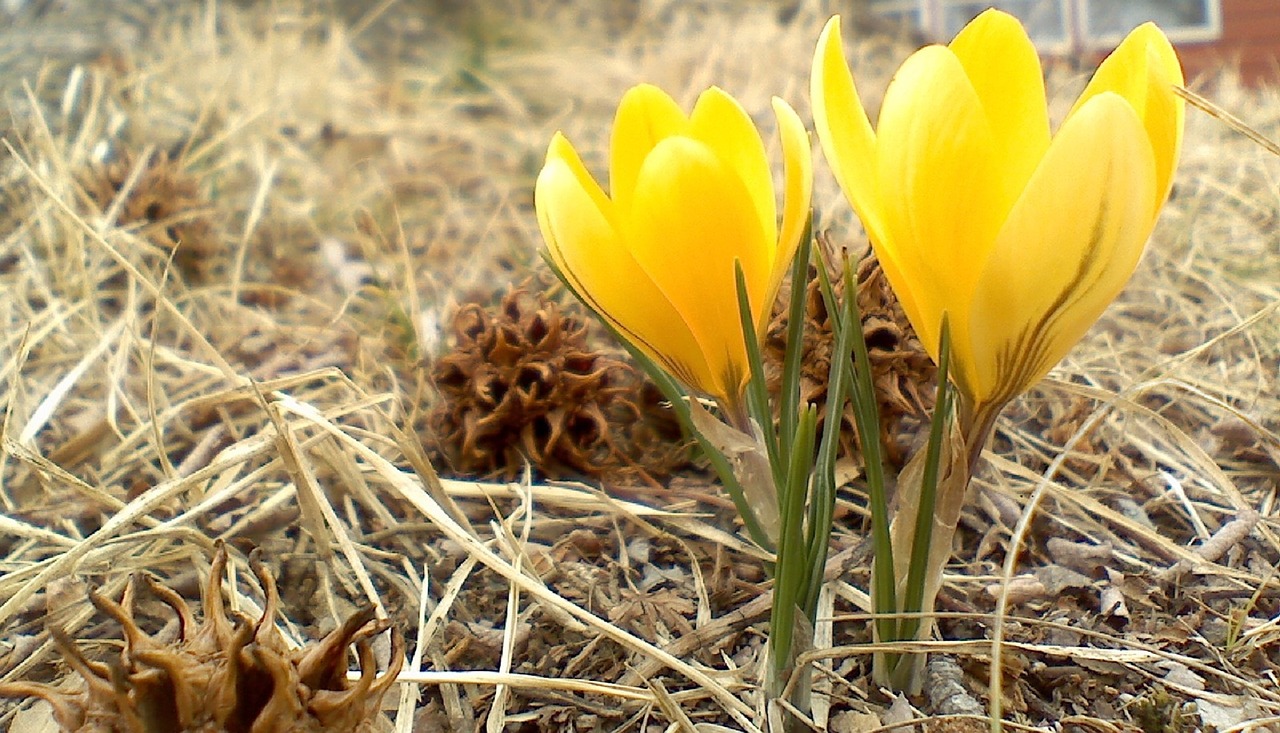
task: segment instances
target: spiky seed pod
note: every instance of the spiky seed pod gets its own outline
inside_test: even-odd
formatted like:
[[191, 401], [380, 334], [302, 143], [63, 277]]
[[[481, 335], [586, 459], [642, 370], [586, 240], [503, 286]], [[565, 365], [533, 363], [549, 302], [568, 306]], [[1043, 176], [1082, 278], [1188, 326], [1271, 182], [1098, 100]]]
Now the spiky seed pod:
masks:
[[[916, 428], [932, 409], [935, 394], [936, 368], [918, 339], [872, 252], [868, 252], [858, 263], [855, 271], [858, 303], [872, 367], [872, 371], [881, 418], [881, 438], [886, 446], [888, 459], [898, 467], [904, 463]], [[806, 318], [801, 377], [802, 399], [819, 405], [820, 419], [825, 420], [826, 391], [834, 340], [829, 317], [815, 270], [812, 265], [806, 287], [805, 312]], [[787, 300], [783, 296], [769, 326], [764, 353], [771, 389], [778, 389], [786, 346]], [[847, 405], [843, 421], [841, 442], [842, 454], [849, 455], [855, 450], [852, 405]], [[825, 236], [819, 235], [820, 262], [839, 263], [841, 259]], [[838, 300], [844, 297], [843, 280], [836, 267], [827, 264]]]
[[[132, 576], [119, 604], [92, 591], [89, 597], [96, 608], [122, 625], [125, 643], [119, 658], [105, 663], [88, 660], [71, 638], [59, 629], [49, 629], [68, 665], [83, 679], [84, 689], [77, 693], [34, 682], [0, 684], [0, 696], [42, 698], [51, 704], [56, 722], [68, 733], [372, 733], [386, 727], [380, 716], [381, 699], [395, 682], [403, 660], [403, 638], [388, 622], [375, 620], [373, 607], [362, 609], [318, 642], [290, 651], [275, 625], [280, 600], [273, 578], [261, 562], [250, 562], [267, 595], [263, 613], [256, 621], [243, 614], [229, 614], [220, 591], [228, 556], [224, 544], [218, 543], [202, 601], [204, 622], [198, 623], [182, 596], [147, 575]], [[141, 630], [132, 615], [138, 579], [179, 617], [179, 639], [174, 643], [162, 643]], [[371, 639], [391, 628], [390, 669], [378, 676]], [[347, 682], [347, 655], [354, 644], [362, 674], [354, 684]]]
[[[140, 234], [165, 253], [172, 251], [175, 268], [188, 280], [199, 282], [207, 279], [211, 258], [218, 250], [217, 234], [209, 218], [210, 205], [200, 194], [197, 182], [164, 152], [154, 152], [143, 164], [143, 169], [123, 200], [116, 221], [121, 226], [141, 226]], [[125, 150], [113, 161], [94, 168], [80, 178], [89, 198], [104, 212], [109, 209], [126, 186], [138, 163], [133, 153]]]
[[634, 469], [652, 475], [670, 471], [677, 450], [659, 451], [657, 434], [663, 432], [662, 420], [653, 420], [656, 404], [644, 391], [643, 383], [627, 365], [588, 344], [588, 324], [544, 297], [519, 288], [511, 290], [494, 310], [475, 303], [462, 306], [452, 319], [452, 349], [434, 362], [432, 376], [440, 396], [428, 419], [438, 449], [452, 469], [461, 474], [512, 479], [522, 471], [526, 461], [544, 476], [614, 476]]

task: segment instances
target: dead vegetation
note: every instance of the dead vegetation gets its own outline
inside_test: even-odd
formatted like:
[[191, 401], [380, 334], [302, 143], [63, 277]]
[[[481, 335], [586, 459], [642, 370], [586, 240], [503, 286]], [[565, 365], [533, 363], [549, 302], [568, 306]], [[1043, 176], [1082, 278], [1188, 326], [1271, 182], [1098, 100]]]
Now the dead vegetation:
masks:
[[473, 302], [462, 305], [452, 317], [450, 343], [444, 352], [433, 356], [431, 376], [437, 397], [425, 430], [436, 445], [437, 463], [449, 474], [515, 480], [528, 462], [541, 478], [586, 478], [616, 483], [641, 478], [652, 484], [688, 462], [689, 452], [678, 425], [661, 403], [661, 392], [644, 380], [639, 371], [600, 349], [601, 335], [589, 340], [590, 328], [579, 308], [563, 308], [540, 294], [514, 287], [495, 306]]
[[[739, 537], [726, 502], [696, 469], [651, 481], [481, 483], [436, 475], [427, 418], [438, 398], [430, 374], [454, 315], [490, 306], [540, 267], [530, 191], [548, 138], [562, 128], [601, 172], [614, 102], [635, 81], [654, 81], [686, 103], [710, 83], [727, 87], [764, 123], [774, 93], [804, 109], [811, 48], [825, 11], [727, 3], [463, 4], [451, 9], [387, 2], [353, 18], [290, 2], [248, 9], [207, 2], [157, 17], [139, 42], [4, 78], [0, 160], [0, 384], [4, 384], [0, 498], [0, 682], [65, 684], [69, 676], [48, 628], [64, 629], [90, 661], [119, 656], [120, 625], [88, 601], [89, 588], [116, 599], [135, 570], [160, 577], [186, 599], [198, 598], [215, 540], [227, 542], [236, 576], [255, 546], [280, 580], [280, 632], [291, 646], [319, 639], [365, 604], [405, 634], [409, 657], [385, 703], [386, 730], [760, 730], [757, 664], [769, 591], [762, 558]], [[1279, 161], [1217, 121], [1192, 110], [1176, 189], [1133, 283], [1101, 323], [1046, 382], [1007, 411], [976, 482], [941, 598], [933, 698], [894, 702], [869, 683], [864, 505], [856, 462], [846, 464], [817, 649], [817, 724], [833, 731], [862, 731], [924, 713], [937, 731], [1002, 695], [1008, 723], [1044, 730], [1279, 730], [1280, 592], [1276, 483], [1280, 472], [1280, 261], [1276, 257]], [[1280, 136], [1280, 102], [1274, 90], [1245, 91], [1227, 74], [1198, 87], [1274, 140]], [[853, 66], [873, 105], [907, 46], [880, 35], [853, 42]], [[828, 174], [818, 167], [817, 220], [840, 243], [862, 236]], [[24, 732], [49, 722], [48, 709], [10, 704], [0, 724]], [[231, 607], [262, 608], [262, 588], [239, 579], [228, 585]], [[1062, 70], [1053, 75], [1055, 109], [1063, 109], [1084, 79]], [[155, 607], [137, 616], [146, 634], [163, 639], [170, 616]], [[608, 341], [593, 335], [583, 347], [620, 360]], [[993, 651], [1002, 661], [999, 691], [988, 689]]]
[[[280, 599], [274, 578], [255, 556], [250, 561], [266, 600], [259, 617], [228, 613], [221, 589], [228, 558], [225, 545], [218, 542], [201, 595], [202, 618], [198, 620], [182, 596], [145, 574], [132, 575], [119, 603], [90, 590], [89, 598], [96, 610], [121, 625], [124, 645], [119, 659], [102, 663], [88, 660], [67, 633], [53, 626], [49, 632], [64, 661], [80, 678], [81, 684], [68, 691], [47, 684], [16, 682], [0, 684], [0, 696], [41, 698], [52, 707], [55, 721], [65, 730], [152, 733], [175, 730], [271, 733], [370, 733], [378, 723], [382, 698], [393, 685], [404, 658], [401, 634], [385, 619], [374, 622], [374, 608], [366, 605], [319, 641], [291, 651], [276, 625]], [[158, 640], [139, 627], [136, 610], [140, 582], [171, 611], [178, 626], [176, 640]], [[390, 668], [379, 677], [371, 640], [391, 627]], [[354, 685], [347, 680], [347, 655], [354, 646], [360, 661], [360, 676]]]

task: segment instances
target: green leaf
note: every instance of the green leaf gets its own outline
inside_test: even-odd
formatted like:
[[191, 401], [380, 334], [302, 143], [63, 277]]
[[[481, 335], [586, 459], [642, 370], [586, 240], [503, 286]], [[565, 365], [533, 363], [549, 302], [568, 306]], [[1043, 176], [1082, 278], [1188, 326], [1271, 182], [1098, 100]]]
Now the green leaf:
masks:
[[800, 398], [800, 369], [804, 348], [805, 303], [808, 267], [811, 260], [812, 240], [812, 212], [810, 212], [793, 264], [791, 276], [791, 291], [788, 306], [788, 324], [786, 336], [784, 362], [779, 401], [779, 422], [780, 444], [786, 461], [785, 451], [794, 441]]
[[[861, 329], [851, 329], [845, 326], [853, 320], [852, 306], [845, 304], [844, 318], [830, 310], [835, 340], [829, 372], [824, 424], [816, 462], [810, 499], [807, 543], [808, 553], [808, 576], [805, 583], [806, 593], [803, 605], [812, 624], [816, 619], [816, 609], [828, 555], [836, 490], [834, 473], [845, 403], [848, 389], [847, 380], [849, 373], [847, 360], [855, 333], [861, 335]], [[825, 278], [824, 268], [820, 263], [819, 268]]]
[[869, 356], [862, 328], [861, 314], [857, 304], [857, 283], [848, 256], [843, 261], [844, 300], [841, 306], [836, 306], [834, 290], [824, 268], [819, 268], [824, 294], [829, 313], [836, 314], [837, 328], [849, 330], [853, 354], [851, 362], [844, 358], [848, 352], [832, 356], [844, 364], [850, 400], [853, 404], [868, 493], [873, 545], [873, 609], [876, 614], [877, 635], [881, 641], [899, 640], [897, 612], [896, 583], [884, 467], [883, 448], [880, 441], [880, 420]]
[[804, 506], [809, 478], [812, 473], [812, 453], [816, 435], [817, 408], [810, 404], [800, 412], [794, 444], [791, 453], [792, 460], [786, 471], [786, 488], [779, 493], [788, 499], [781, 507], [782, 517], [777, 556], [777, 566], [770, 629], [775, 679], [783, 674], [783, 666], [790, 664], [797, 609], [805, 594], [802, 585], [807, 574], [808, 554], [804, 545]]
[[[760, 345], [751, 311], [744, 274], [740, 261], [735, 260], [735, 277], [741, 328], [746, 348], [750, 373], [747, 389], [747, 403], [749, 414], [760, 431], [773, 471], [775, 485], [781, 487], [783, 478], [779, 468], [785, 464], [774, 426], [772, 408], [769, 400]], [[750, 433], [752, 425], [738, 426], [742, 431]]]
[[[943, 317], [939, 353], [938, 382], [938, 397], [932, 418], [914, 531], [903, 609], [906, 614], [921, 612], [931, 544], [942, 450], [951, 414], [954, 391], [948, 380], [951, 347], [948, 321], [945, 313]], [[922, 618], [909, 616], [902, 619], [902, 639], [913, 639], [920, 626]]]

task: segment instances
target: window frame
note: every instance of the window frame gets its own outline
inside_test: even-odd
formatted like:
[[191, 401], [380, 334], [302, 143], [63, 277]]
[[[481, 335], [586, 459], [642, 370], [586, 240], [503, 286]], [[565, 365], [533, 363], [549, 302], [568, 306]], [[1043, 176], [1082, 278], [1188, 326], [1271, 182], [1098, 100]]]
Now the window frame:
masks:
[[[1162, 25], [1161, 29], [1172, 43], [1202, 43], [1220, 40], [1223, 36], [1223, 23], [1222, 0], [1200, 0], [1205, 8], [1208, 25], [1204, 27], [1194, 26], [1168, 27]], [[1119, 30], [1114, 32], [1096, 33], [1090, 32], [1089, 9], [1091, 3], [1104, 2], [1114, 2], [1114, 0], [1070, 0], [1075, 7], [1075, 22], [1082, 47], [1092, 49], [1103, 47], [1113, 47], [1121, 42], [1131, 29]]]
[[[1056, 8], [1059, 23], [1062, 30], [1062, 35], [1050, 41], [1036, 43], [1036, 48], [1042, 53], [1058, 54], [1068, 52], [1075, 46], [1078, 29], [1076, 25], [1075, 0], [1049, 0]], [[938, 38], [950, 38], [953, 34], [948, 34], [945, 26], [946, 10], [949, 6], [969, 5], [973, 4], [991, 6], [991, 0], [977, 4], [974, 0], [920, 0], [921, 4], [934, 7], [935, 13], [933, 18], [934, 24], [929, 30]]]
[[[1067, 53], [1078, 50], [1094, 50], [1115, 47], [1131, 29], [1092, 34], [1089, 25], [1090, 3], [1113, 2], [1117, 0], [1052, 0], [1057, 7], [1064, 36], [1052, 42], [1036, 43], [1039, 51], [1050, 55]], [[969, 4], [974, 0], [879, 0], [870, 4], [873, 13], [882, 9], [896, 13], [915, 11], [921, 30], [933, 38], [946, 39], [950, 37], [945, 26], [945, 11], [949, 6]], [[1223, 36], [1223, 19], [1222, 0], [1201, 0], [1206, 10], [1207, 26], [1185, 26], [1162, 29], [1173, 43], [1202, 43], [1220, 40]]]
[[[889, 13], [900, 14], [911, 13], [915, 15], [914, 24], [921, 29], [929, 29], [927, 14], [928, 0], [870, 0], [868, 7], [873, 14]], [[894, 18], [895, 23], [899, 18]]]

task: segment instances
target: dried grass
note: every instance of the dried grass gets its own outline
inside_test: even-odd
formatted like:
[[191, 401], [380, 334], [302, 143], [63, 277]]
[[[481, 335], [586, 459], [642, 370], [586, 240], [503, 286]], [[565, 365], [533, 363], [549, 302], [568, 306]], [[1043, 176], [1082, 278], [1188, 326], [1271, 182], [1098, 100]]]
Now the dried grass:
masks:
[[[536, 266], [530, 188], [550, 133], [562, 128], [600, 171], [614, 102], [631, 83], [652, 80], [686, 103], [708, 84], [725, 86], [765, 125], [770, 94], [803, 106], [811, 46], [824, 13], [807, 7], [784, 23], [773, 6], [723, 3], [567, 5], [529, 2], [514, 10], [486, 4], [450, 9], [381, 5], [354, 20], [286, 3], [255, 11], [211, 3], [157, 19], [143, 41], [78, 65], [51, 64], [12, 87], [0, 154], [0, 381], [4, 386], [0, 487], [0, 681], [61, 679], [45, 626], [51, 622], [86, 640], [119, 638], [84, 598], [87, 585], [115, 595], [135, 570], [195, 588], [217, 537], [238, 548], [236, 605], [255, 610], [262, 602], [241, 550], [261, 545], [280, 575], [289, 640], [314, 638], [366, 601], [408, 631], [413, 651], [391, 716], [395, 730], [622, 730], [658, 727], [759, 730], [755, 664], [769, 598], [760, 558], [737, 537], [726, 504], [697, 476], [674, 480], [662, 491], [445, 481], [434, 474], [416, 433], [432, 394], [417, 354], [439, 351], [439, 325], [457, 302], [489, 299]], [[1012, 407], [1000, 424], [946, 580], [942, 641], [921, 646], [956, 657], [974, 700], [986, 695], [993, 625], [1001, 625], [1006, 716], [1017, 725], [1117, 729], [1168, 696], [1226, 731], [1280, 713], [1276, 683], [1280, 545], [1275, 489], [1280, 467], [1280, 268], [1274, 232], [1280, 219], [1279, 161], [1213, 118], [1191, 111], [1178, 185], [1131, 287], [1050, 379]], [[885, 715], [890, 702], [868, 682], [862, 495], [852, 480], [841, 496], [828, 606], [821, 627], [818, 722], [834, 730], [866, 730], [864, 714]], [[136, 165], [106, 207], [84, 190], [84, 175], [112, 160], [144, 161], [161, 151], [195, 184], [217, 243], [198, 279], [186, 277], [143, 226], [117, 217], [145, 173]], [[1228, 73], [1206, 88], [1214, 100], [1272, 139], [1280, 138], [1280, 103], [1274, 90], [1244, 90]], [[870, 36], [854, 44], [854, 66], [867, 90], [880, 90], [908, 46]], [[861, 236], [829, 175], [818, 173], [818, 220], [854, 247]], [[1058, 71], [1059, 108], [1084, 77]], [[12, 705], [0, 718], [17, 731], [33, 714]]]

